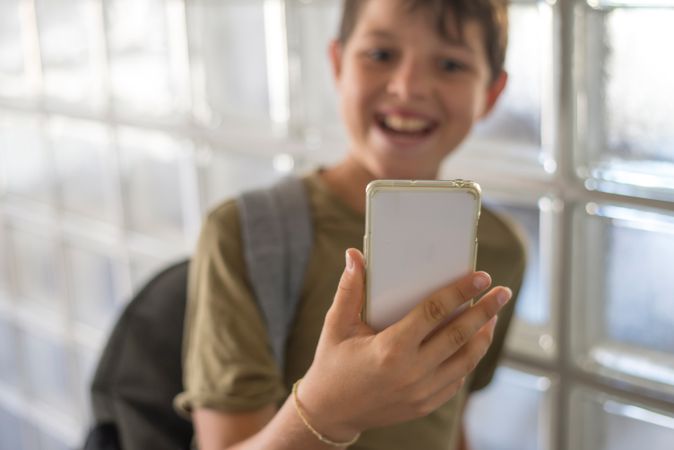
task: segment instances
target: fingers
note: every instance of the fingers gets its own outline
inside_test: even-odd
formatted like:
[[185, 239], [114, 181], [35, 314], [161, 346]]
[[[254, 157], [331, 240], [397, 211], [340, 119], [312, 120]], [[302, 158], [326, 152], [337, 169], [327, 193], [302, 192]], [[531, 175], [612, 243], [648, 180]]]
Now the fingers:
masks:
[[427, 411], [433, 412], [440, 407], [453, 398], [461, 389], [464, 385], [466, 380], [465, 378], [461, 378], [445, 386], [436, 393], [430, 398], [429, 397], [428, 402], [425, 407]]
[[431, 410], [435, 410], [456, 395], [456, 394], [463, 386], [467, 377], [473, 372], [486, 353], [493, 339], [494, 332], [497, 321], [497, 316], [494, 316], [490, 321], [485, 324], [472, 338], [468, 343], [461, 348], [458, 352], [438, 366], [432, 377], [428, 382], [435, 385], [436, 387], [432, 394], [425, 403], [424, 407]]
[[364, 266], [364, 259], [361, 253], [355, 249], [347, 249], [345, 256], [345, 267], [342, 275], [331, 307], [326, 317], [326, 324], [334, 329], [338, 329], [361, 323], [360, 318], [360, 314], [364, 299], [364, 287], [365, 283]]
[[473, 298], [489, 286], [491, 282], [490, 276], [484, 272], [475, 272], [460, 279], [448, 286], [437, 291], [417, 306], [413, 310], [397, 323], [390, 327], [385, 331], [400, 337], [404, 341], [418, 346], [429, 334], [450, 317], [453, 312], [460, 306]]
[[422, 344], [421, 351], [423, 360], [432, 365], [440, 363], [456, 353], [465, 345], [474, 338], [475, 334], [491, 321], [512, 296], [510, 289], [503, 287], [496, 287], [482, 297], [480, 301], [443, 328], [437, 331], [432, 337]]
[[443, 362], [438, 368], [435, 375], [441, 386], [460, 378], [465, 378], [474, 370], [487, 352], [492, 342], [497, 321], [497, 316], [495, 316], [480, 329], [467, 344], [462, 347], [457, 353]]

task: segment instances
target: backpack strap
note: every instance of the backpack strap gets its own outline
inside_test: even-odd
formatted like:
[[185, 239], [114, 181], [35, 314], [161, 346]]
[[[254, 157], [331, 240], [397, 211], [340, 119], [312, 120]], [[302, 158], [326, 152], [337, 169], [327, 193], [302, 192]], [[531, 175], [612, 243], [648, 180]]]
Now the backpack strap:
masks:
[[307, 193], [303, 181], [297, 177], [289, 176], [269, 188], [244, 192], [237, 199], [240, 215], [245, 259], [250, 279], [256, 299], [266, 322], [273, 354], [282, 373], [285, 367], [285, 354], [287, 338], [294, 319], [313, 240], [312, 224]]

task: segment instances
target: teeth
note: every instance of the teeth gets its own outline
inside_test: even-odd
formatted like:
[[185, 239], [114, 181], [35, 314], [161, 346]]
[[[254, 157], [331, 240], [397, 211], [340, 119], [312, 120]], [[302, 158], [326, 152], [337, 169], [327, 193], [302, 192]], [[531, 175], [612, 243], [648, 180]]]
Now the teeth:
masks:
[[408, 118], [396, 115], [388, 115], [384, 117], [384, 122], [387, 127], [393, 130], [403, 132], [417, 132], [423, 130], [429, 126], [429, 122], [425, 120], [416, 118]]

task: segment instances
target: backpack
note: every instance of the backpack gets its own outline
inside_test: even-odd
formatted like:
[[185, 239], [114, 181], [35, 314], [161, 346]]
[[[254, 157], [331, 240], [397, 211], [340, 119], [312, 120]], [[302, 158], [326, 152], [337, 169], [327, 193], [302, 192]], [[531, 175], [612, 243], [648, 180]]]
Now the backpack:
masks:
[[[173, 398], [182, 391], [182, 362], [181, 353], [189, 261], [181, 261], [163, 270], [148, 282], [131, 300], [116, 323], [100, 358], [91, 387], [91, 395], [95, 424], [86, 437], [84, 450], [188, 449], [191, 444], [193, 433], [192, 424], [178, 415], [173, 408]], [[245, 260], [256, 300], [269, 330], [270, 345], [276, 361], [282, 369], [285, 364], [285, 346], [296, 308], [313, 238], [308, 200], [303, 181], [294, 177], [288, 177], [269, 188], [245, 192], [238, 197]]]

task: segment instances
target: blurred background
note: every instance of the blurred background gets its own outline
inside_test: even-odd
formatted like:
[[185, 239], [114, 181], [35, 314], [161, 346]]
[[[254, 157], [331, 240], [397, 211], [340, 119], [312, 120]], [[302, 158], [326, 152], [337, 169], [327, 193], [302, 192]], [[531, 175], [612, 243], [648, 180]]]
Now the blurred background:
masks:
[[[325, 50], [336, 30], [340, 0], [0, 0], [0, 449], [77, 449], [90, 422], [87, 388], [101, 348], [116, 317], [135, 290], [157, 269], [191, 252], [204, 213], [221, 200], [249, 187], [267, 184], [289, 172], [302, 172], [340, 158], [346, 150]], [[468, 427], [475, 450], [621, 450], [674, 448], [674, 96], [672, 44], [674, 40], [674, 0], [551, 0], [512, 1], [508, 90], [492, 117], [480, 127], [444, 169], [443, 176], [474, 179], [482, 184], [487, 203], [511, 215], [529, 239], [529, 269], [505, 357], [492, 385], [470, 401]]]

